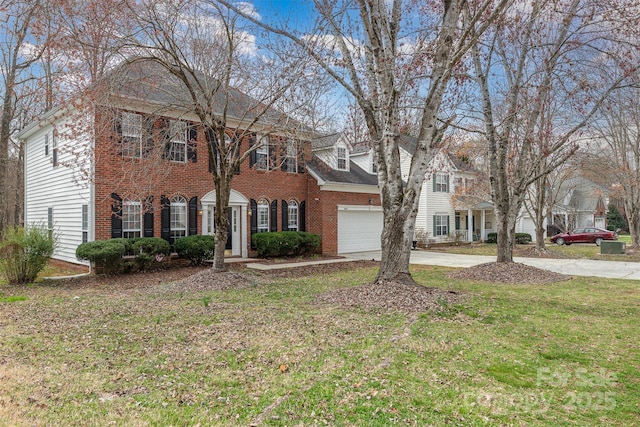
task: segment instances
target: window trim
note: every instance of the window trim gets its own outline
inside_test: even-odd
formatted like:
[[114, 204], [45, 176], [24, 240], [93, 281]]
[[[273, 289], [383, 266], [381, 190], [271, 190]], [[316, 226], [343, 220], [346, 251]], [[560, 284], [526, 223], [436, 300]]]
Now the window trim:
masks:
[[287, 202], [287, 229], [290, 231], [299, 231], [299, 205], [297, 201], [292, 199]]
[[449, 191], [449, 181], [448, 176], [450, 175], [443, 173], [436, 173], [434, 177], [435, 182], [434, 185], [434, 192], [444, 193], [448, 193]]
[[[257, 201], [256, 208], [256, 216], [257, 214], [256, 222], [257, 228], [256, 226], [257, 233], [266, 232], [270, 232], [270, 216], [269, 218], [270, 210], [270, 203], [266, 199], [262, 198]], [[264, 223], [261, 222], [264, 221]]]
[[[122, 238], [134, 238], [143, 236], [143, 224], [142, 203], [137, 200], [126, 199], [122, 201]], [[139, 228], [130, 227], [131, 224], [136, 224], [137, 223]], [[133, 208], [132, 214], [128, 211]], [[133, 215], [133, 220], [129, 217]], [[136, 207], [138, 208], [136, 213]]]
[[82, 243], [87, 243], [88, 241], [88, 225], [89, 221], [88, 208], [88, 204], [85, 204], [81, 205], [81, 227]]
[[[349, 169], [349, 158], [348, 151], [346, 147], [339, 146], [337, 147], [336, 148], [336, 169], [346, 171], [350, 170]], [[341, 168], [341, 162], [345, 162], [344, 163]], [[345, 155], [340, 155], [343, 154]]]
[[268, 135], [258, 135], [257, 141], [256, 156], [256, 170], [269, 170], [270, 167], [269, 162], [269, 149], [270, 141]]
[[[178, 195], [171, 198], [170, 201], [169, 224], [171, 241], [175, 242], [179, 238], [188, 236], [188, 203], [186, 198]], [[178, 215], [184, 218], [183, 225], [184, 223], [184, 228], [177, 226], [178, 223], [177, 218], [179, 221]], [[177, 208], [184, 208], [184, 212], [177, 212]]]
[[286, 173], [298, 173], [298, 145], [296, 141], [292, 139], [289, 140], [287, 140], [285, 162], [286, 160]]
[[[169, 160], [178, 163], [186, 163], [187, 161], [188, 124], [184, 121], [178, 120], [170, 120]], [[182, 139], [176, 138], [182, 133]], [[181, 146], [179, 151], [174, 148]], [[176, 129], [179, 125], [182, 129]], [[183, 159], [176, 159], [176, 157], [180, 157]]]
[[448, 236], [449, 234], [448, 214], [434, 214], [434, 223], [435, 237]]
[[[142, 158], [142, 115], [137, 113], [127, 112], [122, 112], [121, 117], [121, 134], [122, 156], [129, 158]], [[134, 150], [130, 149], [133, 145], [137, 145], [136, 151], [133, 155], [129, 154]], [[131, 123], [127, 121], [130, 120], [137, 122], [135, 123]], [[124, 143], [126, 138], [128, 142]], [[129, 129], [134, 127], [137, 129]], [[137, 144], [135, 141], [137, 139]]]
[[58, 165], [58, 143], [55, 132], [56, 131], [52, 132], [52, 161], [53, 167], [57, 167]]

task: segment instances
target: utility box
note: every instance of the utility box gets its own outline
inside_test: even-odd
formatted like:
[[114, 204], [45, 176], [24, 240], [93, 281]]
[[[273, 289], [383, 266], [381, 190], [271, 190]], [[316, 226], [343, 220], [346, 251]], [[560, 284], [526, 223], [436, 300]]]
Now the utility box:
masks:
[[621, 241], [602, 241], [600, 246], [601, 254], [624, 254], [626, 247], [626, 243]]

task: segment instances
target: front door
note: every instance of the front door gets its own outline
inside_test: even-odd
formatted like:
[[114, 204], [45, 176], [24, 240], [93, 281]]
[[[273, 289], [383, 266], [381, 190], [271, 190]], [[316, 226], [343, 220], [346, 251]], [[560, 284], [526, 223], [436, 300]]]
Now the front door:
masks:
[[[228, 208], [228, 216], [229, 226], [227, 232], [227, 240], [225, 249], [229, 252], [227, 253], [234, 256], [240, 256], [241, 252], [240, 235], [240, 206], [232, 206]], [[205, 234], [212, 235], [215, 233], [214, 211], [215, 207], [211, 205], [207, 207], [207, 209]]]

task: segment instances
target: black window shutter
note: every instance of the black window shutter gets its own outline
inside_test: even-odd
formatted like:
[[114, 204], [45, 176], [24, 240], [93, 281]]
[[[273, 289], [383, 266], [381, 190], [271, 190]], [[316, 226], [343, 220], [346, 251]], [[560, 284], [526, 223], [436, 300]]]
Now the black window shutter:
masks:
[[281, 201], [282, 207], [281, 205], [282, 215], [282, 231], [289, 231], [288, 224], [288, 203], [284, 200]]
[[300, 142], [300, 146], [298, 148], [298, 173], [304, 173], [305, 171], [305, 164], [304, 149], [301, 142]]
[[189, 200], [188, 204], [189, 208], [188, 217], [188, 235], [197, 235], [198, 203], [198, 199], [196, 195]]
[[167, 241], [171, 244], [170, 233], [170, 200], [163, 195], [161, 197], [161, 203], [162, 207], [161, 212], [161, 233], [160, 237]]
[[270, 208], [270, 231], [273, 232], [277, 232], [277, 200], [273, 200], [271, 203]]
[[171, 142], [170, 127], [170, 123], [168, 119], [162, 118], [159, 126], [160, 130], [159, 132], [161, 136], [161, 143], [163, 148], [162, 155], [163, 159], [168, 159], [170, 156]]
[[[251, 213], [250, 226], [250, 230], [251, 236], [256, 233], [257, 233], [257, 204], [256, 200], [252, 199], [250, 199], [250, 209]], [[251, 240], [251, 248], [255, 250], [255, 246], [252, 239]]]
[[279, 141], [280, 140], [272, 137], [269, 141], [268, 150], [270, 161], [269, 159], [270, 164], [270, 166], [269, 164], [271, 170], [277, 170], [279, 161], [278, 156], [277, 149]]
[[187, 160], [196, 163], [197, 161], [197, 128], [194, 126], [189, 126], [189, 139], [187, 142]]
[[114, 117], [113, 128], [116, 136], [114, 142], [115, 148], [116, 146], [116, 151], [117, 155], [123, 155], [122, 146], [122, 112], [117, 112]]
[[154, 225], [153, 202], [153, 196], [148, 196], [145, 202], [145, 210], [143, 220], [143, 237], [154, 237]]
[[123, 236], [122, 229], [122, 200], [116, 193], [112, 193], [111, 196], [113, 200], [112, 204], [111, 227], [111, 238], [120, 238]]
[[143, 116], [142, 121], [143, 119], [143, 148], [142, 157], [150, 157], [152, 154], [154, 146], [154, 129], [155, 121], [152, 116]]
[[[207, 129], [208, 141], [209, 145], [210, 143], [212, 155], [208, 155], [209, 162], [208, 163], [208, 168], [209, 172], [214, 172], [214, 164], [217, 164], [218, 159], [218, 155], [215, 132], [210, 128]], [[213, 155], [213, 163], [212, 161], [212, 157]]]
[[[250, 168], [254, 166], [256, 162], [256, 154], [255, 150], [250, 152]], [[250, 135], [249, 139], [249, 143], [250, 149], [255, 145], [256, 141], [256, 134], [254, 133]]]
[[306, 231], [306, 202], [302, 201], [299, 206], [298, 216], [299, 215], [298, 221], [299, 227], [299, 231]]
[[[232, 139], [232, 142], [234, 150], [234, 157], [233, 155], [234, 162], [238, 157], [238, 153], [240, 149], [239, 143], [240, 145], [242, 141], [239, 141], [239, 137], [235, 132], [234, 135]], [[240, 174], [240, 164], [237, 164], [237, 165], [234, 172], [236, 175]]]

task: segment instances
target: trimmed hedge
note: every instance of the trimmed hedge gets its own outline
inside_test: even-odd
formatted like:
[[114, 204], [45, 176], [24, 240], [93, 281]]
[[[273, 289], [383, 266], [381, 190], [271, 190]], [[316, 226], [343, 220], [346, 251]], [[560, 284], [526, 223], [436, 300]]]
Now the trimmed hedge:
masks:
[[197, 265], [201, 264], [206, 260], [212, 258], [215, 250], [215, 241], [214, 236], [206, 235], [192, 235], [177, 239], [174, 244], [174, 248], [180, 258], [189, 259], [192, 265]]
[[101, 240], [83, 243], [76, 248], [76, 258], [83, 260], [87, 260], [94, 263], [105, 264], [110, 264], [118, 262], [126, 253], [127, 249], [126, 244], [120, 240], [127, 240], [125, 239], [113, 239], [109, 240]]
[[283, 257], [287, 257], [316, 254], [320, 247], [320, 236], [306, 232], [284, 231], [282, 232], [271, 232], [257, 233], [252, 236], [252, 243], [256, 248], [258, 256], [264, 258]]
[[[515, 238], [515, 243], [518, 244], [527, 244], [531, 242], [532, 238], [530, 234], [528, 233], [516, 233]], [[497, 233], [493, 232], [492, 233], [488, 233], [487, 236], [486, 243], [497, 243]]]
[[144, 269], [153, 261], [161, 259], [170, 254], [170, 244], [161, 238], [148, 237], [131, 239], [119, 238], [89, 242], [79, 245], [76, 251], [76, 258], [83, 260], [87, 260], [103, 268], [108, 272], [113, 273], [121, 271], [128, 272], [133, 271], [133, 267], [122, 262], [123, 257], [129, 255], [135, 256], [140, 270]]

